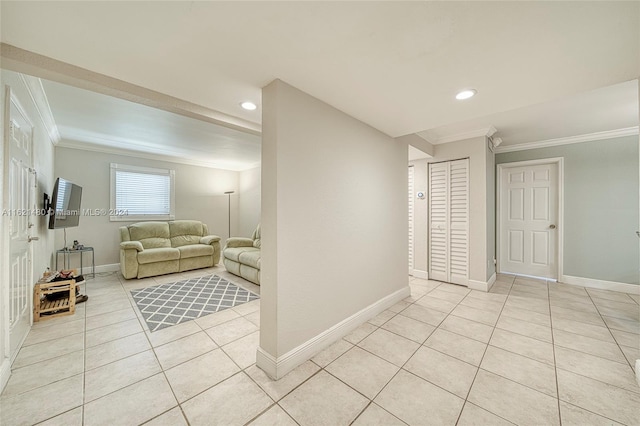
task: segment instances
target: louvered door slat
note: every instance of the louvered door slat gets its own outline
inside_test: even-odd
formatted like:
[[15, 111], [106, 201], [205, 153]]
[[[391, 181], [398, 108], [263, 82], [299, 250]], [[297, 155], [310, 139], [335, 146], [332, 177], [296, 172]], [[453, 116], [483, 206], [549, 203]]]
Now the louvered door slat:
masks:
[[448, 208], [447, 204], [448, 196], [448, 168], [446, 164], [429, 164], [429, 259], [429, 277], [436, 280], [446, 281], [449, 267], [448, 264], [448, 250], [447, 227]]
[[469, 219], [468, 196], [468, 188], [469, 184], [468, 175], [468, 160], [464, 159], [450, 162], [449, 206], [450, 204], [449, 219], [449, 255], [450, 259], [449, 268], [449, 282], [468, 285], [468, 227]]

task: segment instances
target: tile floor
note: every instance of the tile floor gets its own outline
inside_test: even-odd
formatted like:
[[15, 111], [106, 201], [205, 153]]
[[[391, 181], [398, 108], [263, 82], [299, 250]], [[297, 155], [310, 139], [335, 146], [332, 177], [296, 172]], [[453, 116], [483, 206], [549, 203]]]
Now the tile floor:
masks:
[[89, 300], [72, 316], [35, 324], [14, 364], [14, 372], [0, 400], [1, 425], [43, 424], [52, 425], [188, 425], [406, 425], [597, 425], [640, 425], [640, 389], [635, 381], [632, 365], [640, 355], [640, 308], [637, 296], [504, 276], [500, 276], [489, 294], [433, 281], [411, 279], [412, 296], [378, 315], [275, 383], [254, 365], [259, 336], [259, 300], [150, 334], [131, 300], [129, 290], [215, 272], [254, 291], [260, 289], [218, 267], [171, 276], [126, 281], [113, 274], [88, 281]]

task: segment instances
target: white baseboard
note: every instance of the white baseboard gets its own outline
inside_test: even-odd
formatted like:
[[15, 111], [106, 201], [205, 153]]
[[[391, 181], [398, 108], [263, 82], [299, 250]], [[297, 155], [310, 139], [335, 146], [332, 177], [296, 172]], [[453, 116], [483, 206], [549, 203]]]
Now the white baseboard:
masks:
[[[120, 271], [120, 263], [115, 263], [117, 264], [113, 264], [97, 265], [95, 268], [95, 273], [114, 272]], [[83, 275], [87, 276], [91, 274], [92, 270], [91, 266], [83, 266], [83, 267], [80, 273]]]
[[621, 292], [640, 295], [640, 285], [625, 283], [607, 281], [589, 278], [562, 275], [558, 281], [561, 283], [578, 286], [590, 288]]
[[468, 279], [468, 288], [475, 290], [486, 292], [488, 292], [496, 281], [496, 273], [494, 273], [487, 282]]
[[259, 345], [256, 352], [256, 365], [260, 368], [271, 378], [275, 380], [279, 379], [278, 372], [278, 363], [275, 357], [265, 351]]
[[11, 371], [10, 365], [11, 363], [9, 358], [3, 358], [2, 363], [0, 366], [0, 393], [3, 391], [10, 377]]
[[417, 270], [415, 269], [411, 271], [410, 275], [416, 278], [424, 279], [428, 279], [428, 273], [427, 271]]
[[494, 284], [495, 284], [497, 276], [495, 272], [494, 272], [490, 278], [487, 283], [487, 292], [490, 291]]
[[281, 378], [296, 367], [314, 356], [318, 353], [349, 333], [371, 318], [400, 301], [410, 296], [410, 289], [408, 285], [401, 289], [381, 299], [358, 312], [281, 356], [277, 358], [258, 347], [256, 355], [256, 363], [267, 375], [276, 380]]

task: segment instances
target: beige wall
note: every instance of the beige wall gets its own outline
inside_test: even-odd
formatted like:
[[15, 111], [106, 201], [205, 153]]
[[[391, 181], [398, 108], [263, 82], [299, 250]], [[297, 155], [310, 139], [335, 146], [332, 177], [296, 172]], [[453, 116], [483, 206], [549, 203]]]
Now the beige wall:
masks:
[[[42, 207], [42, 194], [53, 186], [54, 149], [45, 127], [26, 87], [19, 74], [1, 69], [0, 112], [0, 133], [3, 139], [3, 148], [0, 152], [0, 185], [4, 194], [0, 199], [0, 211], [5, 210], [4, 175], [4, 119], [6, 96], [5, 88], [9, 85], [34, 126], [33, 133], [33, 139], [34, 157], [33, 166], [37, 173], [37, 186], [35, 196], [37, 207]], [[48, 231], [45, 217], [33, 217], [35, 227], [32, 229], [31, 236], [37, 236], [40, 240], [32, 242], [33, 246], [32, 269], [34, 281], [40, 277], [44, 271], [51, 263], [54, 240], [52, 232]], [[0, 283], [9, 283], [9, 263], [7, 230], [8, 222], [4, 216], [0, 215], [0, 228], [1, 232], [0, 257], [1, 261], [0, 274]], [[8, 313], [7, 309], [0, 309], [0, 370], [8, 369], [7, 348], [4, 343], [8, 332]], [[5, 306], [5, 302], [8, 296], [8, 288], [0, 284], [0, 306]]]
[[413, 165], [414, 173], [414, 195], [413, 193], [414, 209], [414, 269], [416, 276], [426, 276], [428, 269], [428, 204], [427, 197], [420, 199], [416, 198], [416, 193], [420, 191], [427, 195], [427, 166], [428, 164], [426, 159], [421, 159], [408, 162]]
[[638, 135], [616, 138], [497, 154], [497, 164], [560, 157], [564, 158], [564, 211], [563, 226], [557, 229], [563, 236], [563, 280], [579, 278], [629, 284], [640, 285], [640, 252], [635, 231], [640, 229], [639, 190], [640, 165], [638, 160], [639, 150]]
[[[110, 162], [139, 166], [171, 169], [175, 170], [175, 191], [176, 219], [190, 219], [199, 220], [207, 224], [211, 234], [219, 235], [224, 242], [228, 235], [228, 200], [224, 192], [228, 190], [237, 191], [231, 198], [231, 235], [238, 234], [238, 198], [239, 186], [238, 172], [215, 169], [182, 164], [144, 159], [127, 156], [58, 147], [56, 149], [55, 175], [69, 180], [83, 187], [82, 209], [109, 209], [110, 197]], [[67, 246], [76, 240], [85, 245], [94, 247], [96, 265], [110, 265], [119, 263], [119, 233], [118, 228], [133, 222], [111, 222], [108, 216], [82, 216], [78, 227], [67, 229]], [[62, 230], [56, 230], [56, 248], [64, 247]], [[51, 184], [47, 192], [51, 193], [54, 184]]]
[[238, 236], [250, 237], [260, 221], [261, 203], [261, 167], [239, 172], [238, 224]]
[[262, 221], [263, 240], [262, 261], [261, 350], [276, 359], [310, 341], [365, 308], [392, 294], [406, 289], [408, 284], [407, 269], [407, 144], [397, 141], [320, 101], [276, 79], [263, 90]]

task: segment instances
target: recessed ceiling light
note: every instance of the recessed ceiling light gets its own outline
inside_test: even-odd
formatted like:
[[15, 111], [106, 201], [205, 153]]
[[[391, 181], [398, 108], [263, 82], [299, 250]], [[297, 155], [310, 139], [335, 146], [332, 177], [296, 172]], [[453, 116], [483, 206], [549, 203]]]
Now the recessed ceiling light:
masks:
[[464, 90], [456, 94], [456, 99], [461, 100], [463, 100], [468, 99], [474, 96], [477, 92], [475, 89], [467, 89], [469, 90]]
[[245, 101], [240, 104], [243, 109], [251, 111], [256, 109], [257, 107], [255, 103], [249, 101]]

